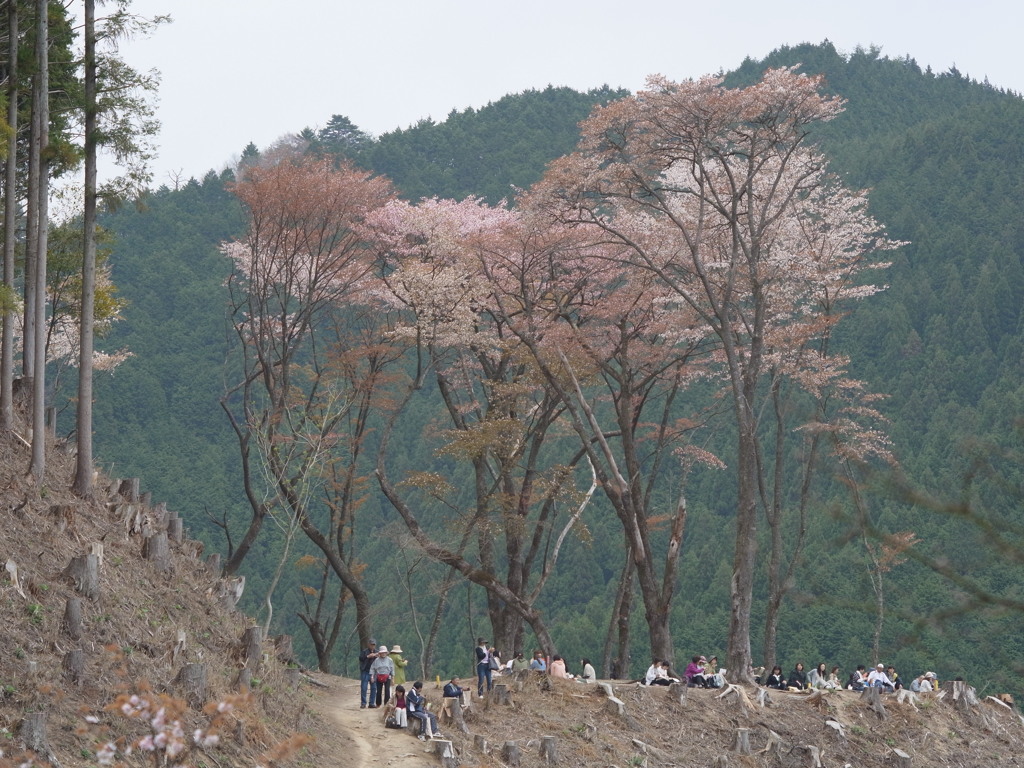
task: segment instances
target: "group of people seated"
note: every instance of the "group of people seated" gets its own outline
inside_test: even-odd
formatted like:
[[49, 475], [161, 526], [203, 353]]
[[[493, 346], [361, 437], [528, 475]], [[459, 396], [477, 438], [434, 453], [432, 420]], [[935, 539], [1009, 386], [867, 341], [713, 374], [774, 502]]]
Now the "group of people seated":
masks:
[[681, 677], [674, 675], [667, 660], [655, 659], [649, 668], [642, 682], [646, 685], [670, 685], [674, 682], [681, 682], [685, 680], [687, 687], [716, 688], [722, 687], [725, 683], [725, 670], [718, 669], [718, 661], [717, 656], [713, 656], [709, 659], [702, 655], [694, 655]]
[[[893, 666], [879, 663], [868, 672], [865, 665], [859, 665], [849, 676], [844, 685], [840, 678], [840, 667], [833, 666], [830, 672], [826, 672], [826, 664], [822, 663], [808, 673], [805, 672], [803, 662], [798, 662], [788, 676], [784, 675], [780, 666], [776, 665], [762, 683], [767, 687], [782, 690], [809, 690], [813, 689], [863, 691], [868, 688], [877, 688], [884, 692], [893, 692], [905, 686]], [[910, 684], [910, 690], [917, 692], [926, 692], [938, 689], [938, 683], [935, 673], [930, 671], [921, 674]], [[760, 684], [762, 679], [758, 675], [755, 679]]]
[[392, 704], [395, 710], [386, 716], [385, 723], [388, 727], [405, 728], [408, 724], [408, 717], [420, 722], [418, 736], [419, 740], [444, 738], [439, 731], [436, 715], [430, 711], [422, 690], [423, 686], [422, 681], [416, 681], [408, 691], [401, 685], [396, 686]]

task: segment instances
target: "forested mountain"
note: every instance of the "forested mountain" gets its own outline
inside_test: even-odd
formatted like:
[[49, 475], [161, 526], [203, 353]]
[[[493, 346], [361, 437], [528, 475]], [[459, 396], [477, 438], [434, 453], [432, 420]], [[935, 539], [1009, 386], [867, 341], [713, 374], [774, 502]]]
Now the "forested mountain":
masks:
[[[746, 61], [728, 77], [729, 84], [751, 84], [766, 67], [793, 66], [824, 75], [829, 89], [847, 100], [845, 111], [821, 131], [822, 145], [836, 171], [855, 187], [871, 187], [870, 210], [895, 240], [906, 241], [883, 276], [889, 289], [858, 306], [836, 336], [855, 374], [888, 398], [882, 405], [895, 451], [910, 485], [945, 500], [965, 500], [1000, 521], [994, 532], [967, 522], [960, 507], [940, 515], [924, 504], [908, 504], [887, 488], [863, 497], [861, 511], [883, 533], [913, 531], [922, 557], [871, 564], [872, 538], [861, 535], [850, 494], [839, 480], [820, 492], [808, 524], [808, 546], [781, 616], [778, 663], [869, 663], [877, 611], [885, 605], [880, 653], [906, 676], [926, 668], [1021, 691], [1013, 661], [1020, 658], [1021, 613], [995, 604], [996, 611], [958, 615], [970, 592], [933, 573], [925, 559], [940, 558], [950, 573], [971, 576], [1005, 603], [1019, 599], [1019, 463], [997, 464], [1004, 487], [983, 483], [979, 463], [966, 446], [975, 439], [1010, 449], [1020, 445], [1011, 427], [1022, 403], [1024, 256], [1024, 101], [957, 72], [925, 72], [911, 59], [888, 59], [872, 49], [843, 56], [827, 43], [779, 49], [763, 61]], [[151, 193], [143, 207], [108, 215], [103, 224], [116, 235], [113, 279], [129, 305], [107, 344], [130, 347], [135, 356], [96, 384], [96, 454], [120, 475], [139, 475], [147, 489], [181, 513], [210, 550], [236, 545], [249, 512], [240, 485], [238, 444], [219, 403], [231, 376], [225, 282], [231, 267], [217, 247], [244, 232], [245, 214], [228, 189], [233, 175], [210, 173], [203, 180]], [[334, 147], [307, 131], [315, 151], [340, 151], [368, 169], [389, 176], [404, 197], [485, 198], [493, 204], [539, 179], [547, 163], [573, 149], [579, 122], [593, 106], [624, 94], [604, 87], [584, 94], [550, 88], [502, 98], [485, 108], [452, 113], [446, 120]], [[672, 621], [677, 663], [695, 652], [722, 652], [727, 629], [732, 518], [727, 472], [695, 474]], [[375, 633], [382, 642], [400, 642], [416, 663], [445, 570], [418, 557], [385, 500], [374, 497], [360, 509], [349, 548], [365, 566]], [[600, 657], [624, 557], [618, 524], [599, 506], [566, 541], [560, 561], [539, 603], [560, 651], [568, 659]], [[448, 594], [434, 670], [466, 672], [474, 637], [489, 633], [482, 590], [459, 581]], [[274, 626], [292, 632], [308, 654], [310, 642], [295, 613], [319, 584], [316, 551], [298, 540], [275, 596]], [[400, 441], [391, 474], [432, 466], [463, 483], [467, 476], [434, 455], [438, 403], [424, 397]], [[257, 612], [282, 549], [280, 529], [270, 522], [244, 566], [250, 612]], [[356, 651], [352, 612], [346, 606], [334, 669], [351, 672]], [[649, 651], [635, 608], [631, 672], [641, 673]], [[754, 604], [755, 659], [764, 606]], [[1008, 546], [994, 549], [995, 532]]]

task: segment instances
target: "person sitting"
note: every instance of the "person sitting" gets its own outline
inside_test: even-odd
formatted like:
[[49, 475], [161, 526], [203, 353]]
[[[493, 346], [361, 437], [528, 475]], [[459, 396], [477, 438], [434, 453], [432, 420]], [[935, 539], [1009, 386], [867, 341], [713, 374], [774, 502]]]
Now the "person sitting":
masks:
[[714, 688], [720, 688], [724, 686], [725, 682], [724, 674], [720, 673], [718, 669], [718, 657], [713, 655], [703, 666], [703, 672], [709, 687]]
[[407, 714], [406, 694], [405, 687], [399, 683], [395, 689], [393, 701], [395, 709], [394, 714], [396, 727], [403, 728], [407, 727], [408, 723]]
[[707, 659], [703, 656], [693, 656], [690, 662], [683, 673], [688, 687], [698, 687], [705, 688], [709, 687], [704, 672], [703, 665], [707, 663]]
[[565, 663], [561, 656], [557, 654], [552, 657], [552, 661], [550, 667], [550, 672], [551, 677], [563, 679], [570, 679], [573, 677], [567, 671]]
[[826, 689], [839, 690], [843, 688], [839, 678], [840, 668], [839, 666], [834, 666], [826, 681], [825, 686]]
[[868, 675], [867, 686], [878, 688], [885, 692], [893, 692], [895, 689], [893, 683], [886, 674], [884, 665], [880, 663], [876, 665], [876, 668]]
[[773, 667], [771, 672], [767, 678], [765, 684], [766, 687], [782, 690], [786, 690], [788, 686], [784, 677], [780, 666], [777, 665]]
[[544, 656], [543, 651], [539, 650], [534, 652], [533, 660], [530, 663], [529, 668], [534, 671], [543, 672], [547, 672], [547, 665]]
[[889, 664], [886, 670], [887, 675], [893, 686], [894, 690], [899, 690], [903, 688], [903, 684], [898, 675], [893, 665]]
[[867, 680], [867, 676], [864, 665], [858, 665], [855, 671], [851, 673], [847, 682], [847, 690], [862, 692], [866, 686]]
[[438, 731], [437, 720], [435, 715], [427, 710], [425, 699], [422, 693], [423, 681], [416, 681], [406, 695], [406, 707], [408, 716], [421, 722], [418, 738], [422, 741], [428, 738], [443, 738]]
[[529, 669], [531, 664], [524, 658], [523, 653], [519, 650], [510, 663], [510, 670], [513, 672], [517, 672]]
[[824, 662], [822, 662], [809, 672], [807, 677], [808, 683], [808, 688], [818, 689], [822, 689], [826, 688], [827, 677], [826, 666]]
[[467, 695], [471, 689], [460, 686], [460, 677], [452, 677], [449, 682], [444, 685], [442, 694], [444, 698], [452, 698], [459, 699], [460, 706], [464, 708], [468, 705]]
[[664, 678], [661, 673], [660, 659], [654, 659], [646, 672], [643, 683], [648, 686], [653, 685], [669, 685], [670, 681]]
[[582, 674], [578, 679], [583, 682], [590, 683], [596, 681], [596, 672], [591, 662], [588, 658], [581, 658]]
[[788, 687], [798, 690], [806, 690], [808, 686], [807, 681], [807, 676], [804, 670], [804, 664], [798, 661], [794, 669], [790, 674], [788, 680]]

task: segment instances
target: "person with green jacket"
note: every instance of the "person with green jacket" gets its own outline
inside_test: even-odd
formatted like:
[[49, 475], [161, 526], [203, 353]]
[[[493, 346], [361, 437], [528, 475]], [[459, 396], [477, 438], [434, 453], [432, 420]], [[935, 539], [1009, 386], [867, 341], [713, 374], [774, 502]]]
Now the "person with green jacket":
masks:
[[390, 657], [394, 665], [394, 672], [393, 681], [395, 685], [403, 685], [406, 681], [406, 673], [405, 668], [410, 662], [401, 656], [402, 652], [400, 645], [393, 645], [390, 652]]

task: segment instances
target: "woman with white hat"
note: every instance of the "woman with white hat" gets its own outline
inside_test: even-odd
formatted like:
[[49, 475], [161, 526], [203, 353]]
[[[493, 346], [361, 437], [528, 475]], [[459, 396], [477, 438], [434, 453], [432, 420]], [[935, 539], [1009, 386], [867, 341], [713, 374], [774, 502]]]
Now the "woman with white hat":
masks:
[[395, 668], [386, 646], [380, 645], [377, 656], [371, 665], [371, 675], [377, 686], [377, 690], [375, 703], [370, 705], [380, 707], [389, 702], [391, 691], [391, 682], [393, 678]]

